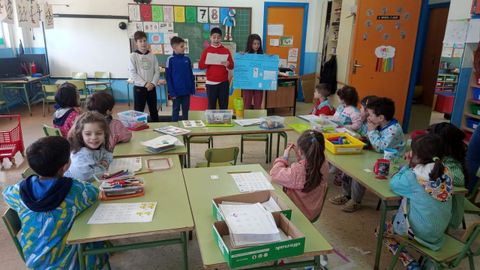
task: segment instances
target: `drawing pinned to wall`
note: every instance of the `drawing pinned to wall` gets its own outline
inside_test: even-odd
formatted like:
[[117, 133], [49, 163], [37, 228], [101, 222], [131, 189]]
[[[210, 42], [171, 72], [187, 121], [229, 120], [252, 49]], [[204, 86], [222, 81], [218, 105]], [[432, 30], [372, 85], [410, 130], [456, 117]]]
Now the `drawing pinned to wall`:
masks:
[[152, 10], [151, 5], [140, 4], [140, 16], [142, 21], [152, 21]]
[[407, 34], [406, 33], [405, 31], [401, 31], [400, 34], [401, 39], [405, 39]]
[[292, 71], [296, 72], [297, 64], [296, 62], [288, 62], [287, 64], [287, 68], [291, 69]]
[[215, 7], [210, 7], [209, 10], [209, 19], [210, 23], [220, 23], [220, 12], [219, 8]]
[[235, 55], [235, 54], [237, 50], [237, 44], [234, 42], [223, 42], [222, 45], [229, 50], [232, 56]]
[[267, 31], [267, 35], [272, 36], [283, 36], [284, 30], [284, 25], [282, 24], [268, 24]]
[[197, 7], [197, 18], [199, 23], [207, 23], [209, 22], [208, 7]]
[[370, 20], [366, 20], [365, 22], [365, 26], [369, 28], [370, 27], [372, 26], [372, 21]]
[[189, 23], [195, 23], [197, 20], [197, 8], [192, 6], [187, 6], [185, 10], [186, 18], [186, 22]]
[[31, 27], [34, 28], [38, 28], [40, 27], [41, 15], [41, 11], [40, 6], [37, 0], [29, 0], [30, 12]]
[[453, 50], [454, 48], [452, 43], [444, 43], [442, 49], [441, 57], [450, 58], [451, 58], [453, 54]]
[[280, 37], [280, 46], [289, 47], [293, 46], [293, 36], [284, 36]]
[[174, 22], [174, 11], [173, 6], [164, 6], [163, 9], [164, 22]]
[[14, 14], [13, 7], [13, 0], [0, 0], [0, 21], [5, 22], [3, 23], [13, 24], [14, 22], [14, 17], [13, 12]]
[[298, 50], [299, 52], [298, 48], [290, 48], [288, 52], [288, 62], [297, 62], [298, 58]]
[[464, 43], [466, 39], [467, 32], [468, 26], [468, 20], [460, 20], [456, 21], [448, 21], [447, 24], [445, 32], [444, 40], [442, 41], [449, 43]]
[[[0, 0], [0, 21], [4, 21], [3, 20], [7, 15], [6, 9], [5, 0]], [[2, 40], [3, 42], [3, 39]]]
[[174, 9], [174, 16], [175, 22], [185, 22], [185, 7], [183, 6], [175, 6]]
[[163, 45], [161, 44], [150, 44], [150, 49], [153, 55], [154, 54], [163, 54]]
[[29, 2], [28, 0], [17, 0], [16, 2], [16, 6], [18, 22], [19, 27], [26, 28], [30, 28], [31, 26], [31, 18], [30, 20], [31, 15], [31, 11], [30, 7]]
[[388, 12], [388, 8], [384, 7], [382, 8], [381, 9], [381, 13], [382, 15], [386, 15]]
[[166, 44], [170, 44], [171, 39], [174, 37], [178, 36], [178, 33], [165, 33], [164, 38], [164, 43]]
[[159, 27], [158, 26], [159, 32], [169, 33], [173, 33], [174, 31], [174, 24], [171, 22], [162, 22], [158, 23]]
[[368, 40], [368, 34], [366, 31], [363, 35], [363, 39], [364, 41]]
[[376, 26], [376, 30], [379, 32], [381, 32], [385, 29], [384, 28], [383, 24], [379, 24]]
[[462, 58], [463, 56], [465, 45], [462, 43], [458, 43], [460, 44], [454, 44], [453, 48], [453, 52], [452, 57], [455, 58]]
[[166, 42], [163, 47], [164, 51], [164, 54], [167, 55], [172, 55], [173, 53], [173, 49], [171, 45], [170, 44], [170, 43], [167, 44]]
[[184, 39], [185, 47], [184, 53], [187, 54], [189, 54], [189, 41], [188, 39]]
[[140, 10], [140, 6], [135, 4], [130, 4], [129, 3], [128, 8], [129, 21], [141, 21]]
[[395, 29], [399, 30], [401, 26], [400, 22], [396, 21], [398, 22], [395, 22]]
[[142, 22], [129, 22], [127, 28], [127, 30], [129, 38], [133, 38], [134, 37], [134, 33], [138, 31], [142, 31], [144, 30]]
[[163, 8], [162, 6], [154, 5], [152, 7], [152, 21], [159, 22], [163, 22], [164, 20], [163, 12]]
[[383, 38], [385, 40], [389, 40], [390, 39], [390, 35], [388, 33], [384, 33]]
[[163, 44], [164, 42], [164, 33], [147, 33], [147, 40], [149, 44]]
[[44, 24], [44, 28], [47, 29], [53, 29], [54, 27], [54, 21], [53, 16], [52, 5], [48, 4], [49, 3], [44, 3], [44, 6], [42, 10], [42, 20]]
[[369, 17], [374, 15], [374, 13], [373, 9], [368, 9], [367, 12], [367, 16], [369, 16]]
[[284, 59], [280, 58], [279, 61], [279, 67], [286, 68], [287, 68], [287, 59]]
[[236, 14], [236, 10], [232, 8], [231, 7], [228, 11], [228, 15], [226, 16], [222, 22], [225, 28], [224, 40], [232, 41], [233, 39], [232, 30], [236, 25], [236, 20], [235, 18]]
[[410, 12], [406, 12], [404, 15], [404, 19], [407, 20], [409, 20], [411, 17], [411, 13]]
[[280, 44], [280, 40], [278, 39], [270, 39], [270, 46], [274, 47], [278, 47]]
[[394, 69], [394, 61], [395, 53], [396, 49], [394, 47], [390, 46], [385, 46], [384, 45], [377, 47], [375, 50], [375, 54], [377, 58], [376, 65], [376, 72], [392, 72]]
[[144, 32], [149, 33], [154, 33], [159, 32], [159, 24], [156, 22], [144, 22], [143, 24]]

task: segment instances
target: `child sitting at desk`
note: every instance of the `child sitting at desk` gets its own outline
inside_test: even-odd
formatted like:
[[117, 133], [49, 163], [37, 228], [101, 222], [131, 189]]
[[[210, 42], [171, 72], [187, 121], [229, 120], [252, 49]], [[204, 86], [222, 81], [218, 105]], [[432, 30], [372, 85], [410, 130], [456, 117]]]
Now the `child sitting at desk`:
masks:
[[341, 103], [337, 108], [334, 115], [331, 119], [340, 125], [352, 130], [352, 131], [356, 131], [361, 127], [362, 121], [358, 107], [357, 109], [358, 99], [358, 94], [355, 88], [351, 86], [343, 86], [337, 93]]
[[329, 103], [328, 96], [329, 96], [331, 92], [328, 88], [328, 84], [320, 84], [315, 87], [314, 98], [317, 99], [313, 109], [312, 108], [311, 114], [317, 115], [317, 116], [321, 115], [325, 115], [329, 116], [335, 114], [335, 108]]
[[368, 119], [369, 113], [368, 115], [367, 105], [373, 101], [375, 99], [379, 97], [372, 95], [369, 96], [366, 96], [361, 100], [360, 105], [360, 111], [362, 122], [361, 128], [357, 131], [361, 137], [367, 137], [368, 129]]
[[[74, 218], [97, 201], [99, 190], [92, 184], [65, 177], [64, 173], [70, 166], [70, 146], [67, 140], [58, 136], [42, 137], [27, 148], [27, 160], [30, 167], [35, 173], [15, 185], [6, 187], [3, 193], [5, 201], [18, 215], [21, 222], [20, 241], [24, 255], [26, 266], [30, 269], [78, 269], [78, 257], [76, 245], [70, 245], [66, 244], [68, 234], [72, 226]], [[101, 269], [107, 256], [88, 256], [87, 264], [92, 268], [96, 266]]]
[[[297, 145], [291, 143], [285, 150], [283, 157], [276, 159], [270, 172], [272, 181], [276, 182], [283, 186], [286, 193], [290, 198], [310, 221], [317, 219], [321, 212], [327, 189], [328, 165], [324, 153], [325, 148], [323, 135], [319, 132], [312, 130], [307, 130], [297, 139]], [[295, 151], [297, 162], [289, 165], [288, 161], [291, 150]]]
[[120, 143], [129, 142], [132, 136], [132, 132], [125, 127], [119, 119], [113, 119], [112, 114], [115, 103], [113, 96], [104, 90], [103, 92], [97, 92], [93, 94], [87, 98], [86, 103], [87, 110], [92, 111], [96, 111], [104, 116], [109, 126], [110, 135], [109, 138], [109, 146], [108, 148], [113, 150], [116, 144]]
[[[453, 182], [448, 170], [443, 164], [444, 152], [443, 141], [440, 136], [433, 134], [417, 136], [412, 142], [412, 152], [408, 155], [409, 166], [404, 167], [391, 178], [390, 185], [392, 191], [403, 197], [400, 207], [392, 222], [386, 225], [386, 235], [393, 233], [414, 239], [429, 249], [436, 251], [442, 247], [445, 239], [444, 234], [451, 218]], [[399, 258], [408, 269], [420, 269], [418, 263], [403, 249]], [[385, 237], [386, 247], [393, 253], [397, 252], [398, 244], [393, 238]]]
[[80, 98], [77, 87], [70, 83], [63, 83], [58, 89], [55, 95], [55, 100], [57, 109], [54, 114], [53, 124], [55, 128], [59, 128], [63, 137], [67, 137], [69, 131], [73, 125], [76, 118], [81, 112], [80, 105]]
[[[465, 135], [463, 132], [451, 123], [440, 123], [429, 126], [428, 130], [430, 134], [437, 134], [444, 140], [444, 152], [445, 156], [444, 160], [444, 164], [449, 170], [453, 178], [453, 185], [457, 187], [466, 187], [466, 183], [468, 183], [468, 177], [465, 160], [466, 158], [466, 148], [464, 143]], [[450, 228], [458, 228], [462, 222], [464, 215], [464, 195], [453, 195], [452, 206], [452, 218], [449, 225]]]
[[72, 163], [69, 169], [66, 173], [67, 176], [84, 181], [92, 181], [94, 178], [94, 174], [105, 173], [113, 159], [113, 153], [107, 148], [109, 144], [109, 128], [104, 116], [99, 113], [92, 111], [88, 111], [80, 116], [75, 123], [75, 125], [69, 133], [68, 138], [72, 148], [71, 158]]

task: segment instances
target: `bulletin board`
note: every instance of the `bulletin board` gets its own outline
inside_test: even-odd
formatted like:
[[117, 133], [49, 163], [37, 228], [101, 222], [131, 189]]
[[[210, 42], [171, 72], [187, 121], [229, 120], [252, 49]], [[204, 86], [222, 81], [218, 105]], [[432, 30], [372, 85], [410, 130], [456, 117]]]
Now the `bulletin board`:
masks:
[[[151, 48], [152, 52], [156, 54], [160, 65], [164, 65], [167, 59], [170, 54], [165, 54], [165, 48], [169, 47], [170, 42], [167, 38], [172, 36], [164, 33], [176, 33], [184, 39], [188, 40], [188, 50], [186, 53], [194, 63], [199, 61], [202, 52], [209, 44], [210, 29], [217, 27], [221, 28], [224, 35], [226, 34], [225, 27], [222, 22], [227, 15], [230, 7], [206, 6], [155, 5], [132, 4], [128, 4], [129, 14], [129, 24], [128, 26], [131, 45], [131, 50], [134, 51], [135, 47], [133, 39], [133, 33], [137, 30], [146, 30], [156, 23], [160, 23], [158, 31], [153, 33], [157, 33], [161, 36]], [[232, 53], [236, 51], [244, 51], [248, 37], [251, 32], [251, 16], [252, 12], [251, 8], [232, 7], [236, 12], [234, 17], [236, 24], [232, 29], [232, 41], [222, 39], [223, 45], [230, 49]], [[173, 29], [166, 30], [165, 24], [171, 25]]]

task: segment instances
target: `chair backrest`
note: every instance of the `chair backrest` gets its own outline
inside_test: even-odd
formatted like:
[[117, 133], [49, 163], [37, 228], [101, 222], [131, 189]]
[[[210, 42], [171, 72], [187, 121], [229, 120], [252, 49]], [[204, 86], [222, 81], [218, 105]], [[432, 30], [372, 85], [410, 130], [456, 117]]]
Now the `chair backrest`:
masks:
[[[480, 221], [475, 221], [468, 227], [463, 236], [461, 240], [465, 245], [462, 250], [462, 251], [451, 263], [453, 267], [460, 265], [461, 261], [466, 257], [470, 255], [471, 256], [479, 256], [480, 254], [480, 248], [478, 245], [474, 245], [476, 241], [477, 243], [480, 238]], [[475, 246], [476, 250], [473, 250], [474, 246]]]
[[109, 80], [110, 78], [110, 72], [101, 72], [98, 71], [94, 72], [94, 78], [97, 79]]
[[79, 80], [69, 80], [68, 83], [70, 83], [74, 85], [75, 85], [75, 86], [79, 91], [83, 91], [87, 88], [86, 87], [85, 81]]
[[43, 129], [45, 136], [62, 136], [60, 129], [48, 126], [49, 125], [43, 125]]
[[10, 208], [9, 209], [8, 208], [4, 214], [3, 213], [2, 219], [16, 247], [18, 252], [23, 260], [25, 261], [25, 260], [22, 248], [19, 241], [17, 237], [17, 235], [21, 229], [21, 222], [19, 218], [17, 212]]
[[0, 143], [8, 143], [6, 144], [16, 143], [20, 149], [22, 149], [23, 152], [23, 135], [21, 127], [20, 116], [21, 115], [0, 115], [0, 118], [11, 118], [9, 119], [16, 118], [17, 120], [17, 125], [11, 129], [7, 131], [0, 131]]
[[328, 188], [329, 190], [328, 184], [325, 189], [325, 191], [322, 204], [320, 211], [320, 214], [311, 221], [311, 223], [316, 223], [314, 222], [318, 221], [319, 217], [320, 217], [322, 212], [325, 205], [325, 201], [328, 193]]
[[72, 79], [77, 80], [87, 80], [87, 73], [85, 72], [72, 72]]
[[255, 110], [246, 109], [248, 110], [244, 110], [244, 117], [245, 119], [254, 118], [266, 117], [267, 115], [267, 110], [263, 109]]
[[[476, 204], [476, 202], [475, 201], [479, 192], [480, 185], [480, 181], [477, 181], [473, 187], [471, 191], [466, 198], [474, 204]], [[478, 168], [476, 175], [479, 179], [480, 177], [480, 168]]]
[[203, 120], [205, 115], [205, 112], [203, 111], [195, 111], [189, 110], [188, 115], [188, 119], [191, 120]]
[[36, 172], [32, 169], [29, 167], [27, 167], [22, 173], [21, 175], [23, 179], [27, 178], [32, 175], [36, 174]]
[[239, 149], [238, 147], [231, 147], [227, 148], [213, 148], [206, 150], [205, 155], [205, 157], [207, 161], [207, 166], [210, 167], [210, 163], [218, 163], [229, 162], [233, 162], [233, 165], [236, 165], [237, 157], [238, 157]]
[[57, 93], [58, 87], [57, 85], [47, 85], [43, 84], [42, 87], [44, 94], [50, 96], [55, 95], [56, 91]]

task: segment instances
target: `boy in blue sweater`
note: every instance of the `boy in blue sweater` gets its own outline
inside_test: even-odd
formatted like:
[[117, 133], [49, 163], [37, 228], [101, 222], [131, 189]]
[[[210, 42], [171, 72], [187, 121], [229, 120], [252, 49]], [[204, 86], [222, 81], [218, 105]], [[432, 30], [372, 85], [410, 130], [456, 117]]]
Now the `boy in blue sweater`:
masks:
[[[174, 51], [173, 55], [169, 56], [166, 62], [166, 78], [169, 94], [173, 100], [172, 117], [172, 121], [175, 122], [188, 119], [188, 114], [190, 103], [190, 95], [195, 93], [195, 86], [191, 60], [184, 54], [185, 48], [185, 41], [179, 37], [173, 37], [171, 40], [171, 45]], [[182, 118], [179, 120], [180, 105], [182, 110]]]

